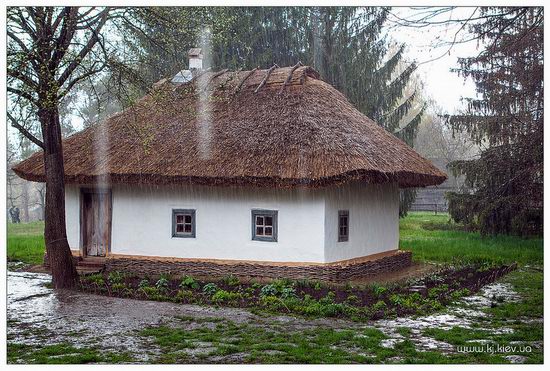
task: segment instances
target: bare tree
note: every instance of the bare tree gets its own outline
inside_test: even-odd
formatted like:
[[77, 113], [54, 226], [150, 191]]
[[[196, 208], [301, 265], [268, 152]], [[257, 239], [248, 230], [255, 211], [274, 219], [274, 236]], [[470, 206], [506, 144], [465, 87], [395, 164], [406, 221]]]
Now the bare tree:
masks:
[[61, 126], [59, 112], [60, 103], [73, 87], [83, 80], [103, 70], [108, 62], [107, 53], [101, 32], [110, 16], [111, 8], [47, 7], [8, 7], [7, 12], [7, 31], [8, 41], [7, 50], [8, 100], [24, 100], [32, 105], [40, 124], [41, 139], [32, 133], [30, 129], [22, 125], [8, 110], [7, 116], [12, 125], [33, 143], [43, 150], [46, 186], [45, 237], [47, 254], [51, 268], [54, 288], [74, 287], [78, 276], [72, 258], [66, 235], [64, 172]]
[[436, 158], [444, 160], [445, 164], [458, 160], [472, 159], [478, 156], [480, 148], [472, 141], [468, 133], [464, 132], [460, 132], [452, 129], [443, 113], [441, 108], [437, 107], [433, 101], [429, 101], [429, 108], [424, 121], [420, 125], [418, 133], [415, 142], [415, 148], [423, 155], [429, 158]]

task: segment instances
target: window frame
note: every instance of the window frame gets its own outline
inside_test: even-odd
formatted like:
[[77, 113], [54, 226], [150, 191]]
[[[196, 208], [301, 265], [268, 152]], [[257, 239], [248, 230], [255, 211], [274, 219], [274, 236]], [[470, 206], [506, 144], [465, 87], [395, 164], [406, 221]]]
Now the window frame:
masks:
[[[252, 209], [251, 214], [252, 240], [256, 241], [271, 242], [278, 242], [278, 210], [256, 209]], [[259, 237], [256, 233], [256, 227], [257, 229], [256, 220], [256, 216], [271, 217], [272, 219], [272, 236], [259, 235]]]
[[[196, 209], [172, 209], [172, 238], [196, 238]], [[184, 219], [184, 230], [186, 224], [191, 224], [191, 232], [177, 232], [177, 215], [191, 215], [191, 223], [186, 223]]]
[[[337, 226], [338, 230], [338, 242], [347, 242], [349, 241], [350, 229], [349, 219], [350, 220], [349, 214], [349, 210], [339, 210], [338, 213], [338, 222]], [[342, 218], [345, 217], [346, 219], [346, 224], [344, 227], [342, 224]], [[342, 234], [342, 228], [345, 228], [347, 233], [346, 234]]]

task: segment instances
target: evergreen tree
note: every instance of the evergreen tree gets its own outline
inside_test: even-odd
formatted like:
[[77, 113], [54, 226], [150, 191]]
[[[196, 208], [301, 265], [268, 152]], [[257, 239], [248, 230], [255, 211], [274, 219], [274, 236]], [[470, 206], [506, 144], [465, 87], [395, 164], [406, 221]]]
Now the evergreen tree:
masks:
[[459, 60], [459, 73], [473, 79], [476, 84], [479, 99], [468, 99], [468, 114], [450, 116], [450, 122], [456, 131], [467, 131], [476, 143], [484, 148], [479, 159], [453, 162], [450, 167], [457, 174], [465, 175], [466, 185], [473, 189], [473, 193], [449, 193], [449, 213], [454, 220], [478, 227], [482, 234], [521, 234], [542, 233], [543, 205], [543, 8], [483, 8], [484, 21], [472, 26], [471, 31], [487, 46], [478, 56]]

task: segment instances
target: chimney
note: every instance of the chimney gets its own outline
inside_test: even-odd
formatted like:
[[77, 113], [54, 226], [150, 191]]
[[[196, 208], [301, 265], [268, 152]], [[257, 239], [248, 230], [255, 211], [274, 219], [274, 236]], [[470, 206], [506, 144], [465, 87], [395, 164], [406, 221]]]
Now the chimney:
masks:
[[200, 48], [191, 48], [188, 53], [189, 59], [189, 69], [192, 70], [202, 70], [203, 66], [203, 58], [202, 49]]

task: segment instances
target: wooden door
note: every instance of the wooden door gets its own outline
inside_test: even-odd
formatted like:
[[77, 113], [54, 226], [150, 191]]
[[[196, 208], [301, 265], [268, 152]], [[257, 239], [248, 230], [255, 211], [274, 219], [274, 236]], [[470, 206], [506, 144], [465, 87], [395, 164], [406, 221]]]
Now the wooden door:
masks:
[[109, 250], [111, 229], [111, 195], [109, 191], [99, 191], [92, 190], [88, 191], [83, 191], [82, 214], [82, 222], [81, 226], [83, 246], [84, 251], [86, 256], [105, 256]]

